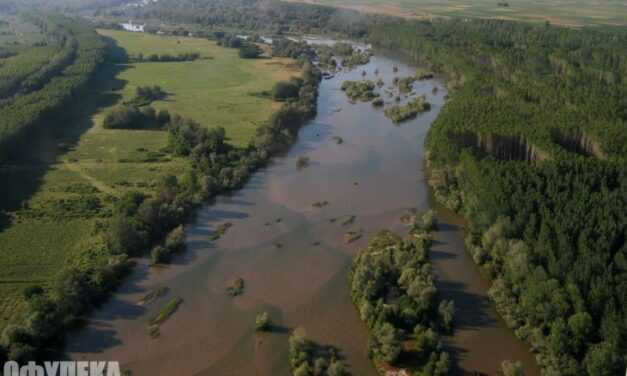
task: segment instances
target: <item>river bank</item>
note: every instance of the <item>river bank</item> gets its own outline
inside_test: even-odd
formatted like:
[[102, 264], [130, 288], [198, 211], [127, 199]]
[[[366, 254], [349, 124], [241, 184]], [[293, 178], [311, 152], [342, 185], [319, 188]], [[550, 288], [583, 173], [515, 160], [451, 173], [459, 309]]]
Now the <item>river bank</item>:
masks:
[[[317, 117], [301, 130], [297, 142], [288, 153], [254, 175], [241, 190], [231, 195], [218, 197], [213, 205], [205, 206], [186, 228], [188, 251], [166, 268], [150, 268], [142, 262], [118, 293], [94, 315], [85, 329], [71, 338], [68, 349], [74, 359], [116, 359], [136, 374], [165, 373], [211, 375], [288, 375], [287, 340], [290, 329], [303, 326], [311, 340], [337, 347], [354, 375], [377, 375], [366, 354], [368, 335], [351, 302], [347, 284], [347, 271], [352, 259], [371, 235], [384, 227], [400, 233], [406, 230], [400, 219], [407, 209], [427, 210], [432, 204], [423, 170], [424, 140], [429, 128], [445, 102], [446, 88], [436, 78], [413, 83], [415, 95], [425, 95], [431, 106], [431, 110], [397, 126], [369, 103], [350, 103], [340, 88], [344, 80], [361, 80], [363, 70], [368, 80], [382, 79], [387, 87], [393, 85], [393, 80], [415, 74], [415, 68], [394, 57], [376, 54], [369, 63], [352, 70], [339, 72], [321, 83]], [[432, 257], [439, 285], [445, 297], [455, 299], [457, 329], [447, 342], [461, 371], [495, 374], [503, 359], [522, 360], [529, 375], [537, 375], [530, 352], [498, 318], [487, 300], [486, 287], [470, 257], [464, 252], [460, 220], [445, 211], [439, 211], [440, 228]], [[146, 329], [148, 320], [168, 298], [177, 296], [184, 300], [178, 311], [160, 327], [160, 338], [152, 339]], [[255, 315], [266, 310], [277, 327], [272, 333], [258, 334], [254, 332]], [[162, 286], [170, 288], [167, 297], [150, 306], [136, 304], [146, 293]], [[245, 293], [233, 299], [226, 292], [227, 287], [238, 277], [246, 282]], [[216, 242], [210, 239], [215, 229], [230, 223], [229, 229]], [[362, 237], [346, 245], [345, 234], [350, 231], [360, 232]], [[299, 169], [296, 162], [303, 157], [309, 158], [308, 166]]]

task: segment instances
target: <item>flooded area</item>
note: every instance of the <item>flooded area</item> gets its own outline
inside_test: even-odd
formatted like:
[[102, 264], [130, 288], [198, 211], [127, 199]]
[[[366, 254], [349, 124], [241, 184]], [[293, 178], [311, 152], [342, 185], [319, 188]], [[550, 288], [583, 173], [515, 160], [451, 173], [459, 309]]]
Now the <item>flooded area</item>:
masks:
[[[353, 375], [369, 376], [377, 374], [367, 356], [367, 332], [351, 302], [346, 275], [352, 259], [373, 233], [386, 228], [404, 234], [406, 229], [399, 219], [409, 209], [428, 210], [432, 205], [423, 170], [424, 140], [430, 126], [443, 106], [446, 90], [439, 80], [416, 81], [413, 85], [415, 94], [426, 96], [432, 110], [397, 126], [369, 103], [350, 103], [340, 88], [344, 80], [362, 80], [362, 70], [370, 80], [384, 79], [385, 87], [392, 87], [394, 79], [415, 75], [415, 68], [385, 54], [376, 54], [368, 64], [347, 72], [340, 72], [321, 82], [317, 117], [302, 129], [297, 142], [288, 153], [254, 175], [245, 187], [232, 195], [217, 198], [215, 203], [199, 210], [196, 217], [187, 227], [188, 251], [168, 266], [151, 268], [143, 261], [109, 302], [94, 313], [87, 326], [70, 337], [67, 350], [74, 359], [117, 360], [134, 375], [289, 375], [288, 348], [289, 331], [302, 326], [311, 339], [322, 345], [332, 345], [339, 349]], [[507, 329], [490, 306], [486, 293], [488, 283], [481, 278], [476, 267], [463, 248], [463, 224], [459, 218], [444, 210], [438, 210], [441, 227], [431, 254], [443, 297], [455, 299], [457, 328], [454, 336], [445, 340], [458, 366], [456, 374], [475, 371], [493, 375], [499, 370], [501, 361], [507, 359], [523, 361], [527, 376], [540, 374], [528, 349]], [[148, 331], [148, 320], [172, 297], [181, 297], [183, 302], [175, 313], [161, 326], [159, 338], [151, 338]], [[271, 333], [255, 333], [255, 315], [266, 310], [275, 325]], [[150, 305], [137, 304], [147, 292], [163, 286], [170, 288], [168, 294]], [[225, 291], [238, 277], [245, 281], [245, 291], [241, 296], [231, 297]], [[218, 241], [210, 240], [215, 229], [227, 223], [233, 224]], [[344, 239], [348, 231], [362, 231], [364, 236], [348, 245]], [[303, 168], [296, 168], [299, 157], [309, 157], [309, 164]], [[386, 103], [395, 100], [384, 95]]]

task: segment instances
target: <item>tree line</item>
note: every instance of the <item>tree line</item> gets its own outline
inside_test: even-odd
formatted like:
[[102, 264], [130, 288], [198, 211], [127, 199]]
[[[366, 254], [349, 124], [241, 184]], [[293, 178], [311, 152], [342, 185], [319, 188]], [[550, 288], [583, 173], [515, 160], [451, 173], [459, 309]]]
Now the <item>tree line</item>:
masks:
[[97, 67], [103, 60], [104, 43], [94, 30], [84, 22], [71, 19], [61, 16], [49, 15], [47, 19], [55, 25], [54, 33], [63, 33], [68, 40], [66, 44], [78, 46], [73, 61], [54, 76], [40, 89], [16, 97], [1, 108], [2, 116], [0, 120], [0, 161], [15, 153], [33, 132], [50, 121], [59, 110], [78, 95], [81, 90], [85, 88]]
[[625, 81], [627, 69], [627, 40], [625, 34], [610, 30], [579, 30], [492, 20], [439, 20], [431, 22], [382, 22], [373, 26], [369, 37], [375, 44], [401, 50], [423, 65], [446, 78], [451, 96], [428, 134], [427, 147], [431, 171], [430, 182], [439, 200], [464, 214], [470, 222], [466, 245], [475, 260], [492, 280], [490, 295], [504, 319], [517, 335], [531, 345], [544, 375], [614, 375], [624, 371], [627, 361], [627, 317], [626, 292], [627, 226], [626, 209], [627, 101]]
[[148, 196], [137, 192], [129, 192], [117, 200], [111, 218], [99, 234], [103, 239], [103, 245], [88, 252], [98, 256], [85, 263], [71, 264], [47, 288], [33, 287], [24, 291], [28, 305], [26, 319], [22, 323], [8, 326], [0, 338], [0, 361], [7, 359], [21, 361], [57, 359], [67, 330], [77, 325], [82, 317], [108, 296], [129, 270], [128, 257], [142, 255], [149, 251], [153, 263], [167, 262], [174, 254], [184, 249], [184, 238], [181, 225], [187, 220], [195, 207], [215, 195], [240, 187], [254, 170], [266, 164], [271, 156], [285, 149], [295, 140], [298, 129], [316, 113], [317, 90], [321, 73], [309, 63], [304, 63], [300, 80], [293, 81], [299, 84], [298, 96], [285, 103], [266, 124], [258, 128], [256, 135], [246, 148], [237, 148], [227, 143], [224, 128], [208, 129], [191, 120], [173, 114], [165, 127], [169, 136], [168, 149], [172, 154], [191, 158], [193, 169], [180, 178], [168, 175], [159, 180], [155, 195]]

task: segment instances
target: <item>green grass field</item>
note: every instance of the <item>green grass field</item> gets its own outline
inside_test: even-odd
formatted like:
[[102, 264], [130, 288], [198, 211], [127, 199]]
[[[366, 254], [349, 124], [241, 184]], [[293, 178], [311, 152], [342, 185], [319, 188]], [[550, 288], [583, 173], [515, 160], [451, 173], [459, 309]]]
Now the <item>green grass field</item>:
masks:
[[310, 3], [348, 8], [360, 10], [365, 12], [423, 18], [438, 17], [465, 17], [494, 18], [538, 22], [548, 21], [554, 24], [577, 27], [586, 26], [627, 26], [627, 2], [621, 0], [504, 0], [509, 6], [498, 6], [499, 0], [291, 0]]
[[170, 53], [199, 52], [204, 59], [188, 62], [165, 63], [161, 62], [152, 63], [148, 62], [128, 65], [118, 78], [128, 82], [123, 91], [124, 98], [130, 99], [134, 94], [136, 86], [159, 85], [169, 94], [166, 99], [155, 103], [155, 108], [164, 109], [191, 118], [206, 126], [221, 126], [225, 128], [232, 143], [241, 146], [247, 143], [257, 127], [271, 115], [279, 105], [254, 95], [263, 90], [270, 90], [276, 81], [287, 79], [298, 72], [289, 60], [276, 58], [270, 59], [239, 59], [237, 49], [224, 49], [209, 41], [197, 38], [184, 38], [117, 31], [101, 30], [101, 34], [115, 39], [132, 57], [142, 53], [146, 56], [152, 53]]
[[[171, 53], [199, 51], [206, 58], [192, 62], [148, 63], [108, 66], [103, 68], [90, 91], [75, 103], [75, 127], [60, 138], [42, 140], [29, 161], [10, 166], [0, 166], [0, 180], [11, 184], [0, 184], [1, 208], [8, 212], [9, 224], [4, 226], [0, 217], [0, 331], [11, 321], [20, 320], [24, 305], [21, 293], [24, 287], [35, 284], [47, 284], [67, 262], [84, 262], [101, 248], [102, 241], [96, 229], [108, 220], [108, 213], [116, 197], [129, 190], [152, 193], [156, 181], [165, 174], [183, 175], [190, 167], [187, 160], [173, 157], [166, 151], [167, 135], [164, 131], [109, 130], [101, 126], [105, 113], [115, 105], [133, 97], [137, 86], [159, 85], [170, 94], [166, 99], [152, 105], [196, 120], [206, 126], [223, 126], [234, 144], [245, 145], [259, 125], [269, 117], [278, 104], [249, 94], [271, 89], [275, 82], [297, 74], [292, 61], [287, 59], [272, 59], [244, 60], [237, 57], [237, 50], [222, 48], [204, 39], [163, 37], [116, 31], [100, 31], [104, 35], [111, 38], [129, 54]], [[63, 204], [69, 202], [76, 206], [86, 199], [96, 200], [101, 207], [95, 211], [69, 209]]]

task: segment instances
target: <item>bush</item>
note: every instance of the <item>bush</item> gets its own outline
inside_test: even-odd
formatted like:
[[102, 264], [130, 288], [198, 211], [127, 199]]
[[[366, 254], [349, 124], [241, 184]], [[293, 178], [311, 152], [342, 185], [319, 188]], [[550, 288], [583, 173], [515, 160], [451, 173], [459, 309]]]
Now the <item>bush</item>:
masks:
[[524, 372], [523, 370], [522, 363], [519, 361], [514, 362], [507, 360], [506, 360], [502, 362], [501, 368], [504, 376], [524, 376]]
[[256, 316], [255, 323], [255, 330], [258, 331], [269, 331], [271, 327], [271, 321], [267, 312], [262, 312], [264, 313], [260, 313]]
[[158, 116], [155, 109], [149, 106], [146, 106], [139, 108], [134, 105], [118, 105], [107, 113], [103, 121], [103, 127], [106, 129], [161, 129], [167, 124], [162, 122], [170, 120], [169, 113], [161, 111]]
[[347, 81], [349, 80], [343, 82], [341, 88], [346, 94], [350, 100], [354, 101], [358, 100], [368, 102], [380, 96], [374, 92], [375, 87], [375, 83], [369, 80], [367, 81]]
[[[424, 96], [420, 96], [402, 106], [398, 105], [389, 108], [385, 110], [385, 115], [389, 118], [395, 123], [399, 123], [416, 117], [418, 113], [428, 111], [431, 107], [430, 103], [427, 102]], [[397, 96], [397, 101], [400, 100]]]
[[297, 98], [299, 93], [300, 87], [292, 82], [282, 81], [281, 82], [277, 82], [274, 86], [272, 90], [272, 99], [280, 101], [290, 99]]
[[170, 260], [171, 254], [169, 250], [165, 247], [160, 245], [156, 245], [151, 251], [151, 260], [152, 264], [155, 264], [166, 263]]
[[247, 59], [251, 59], [258, 58], [263, 52], [263, 51], [260, 47], [253, 43], [244, 43], [239, 49], [239, 57], [242, 58]]
[[112, 254], [123, 254], [135, 256], [140, 254], [144, 250], [147, 245], [147, 237], [145, 232], [139, 229], [136, 223], [127, 217], [122, 215], [118, 215], [113, 219], [106, 237], [107, 244]]
[[183, 225], [179, 225], [179, 226], [172, 230], [166, 237], [165, 246], [170, 252], [175, 253], [180, 253], [184, 251], [186, 246], [185, 241], [185, 233]]

